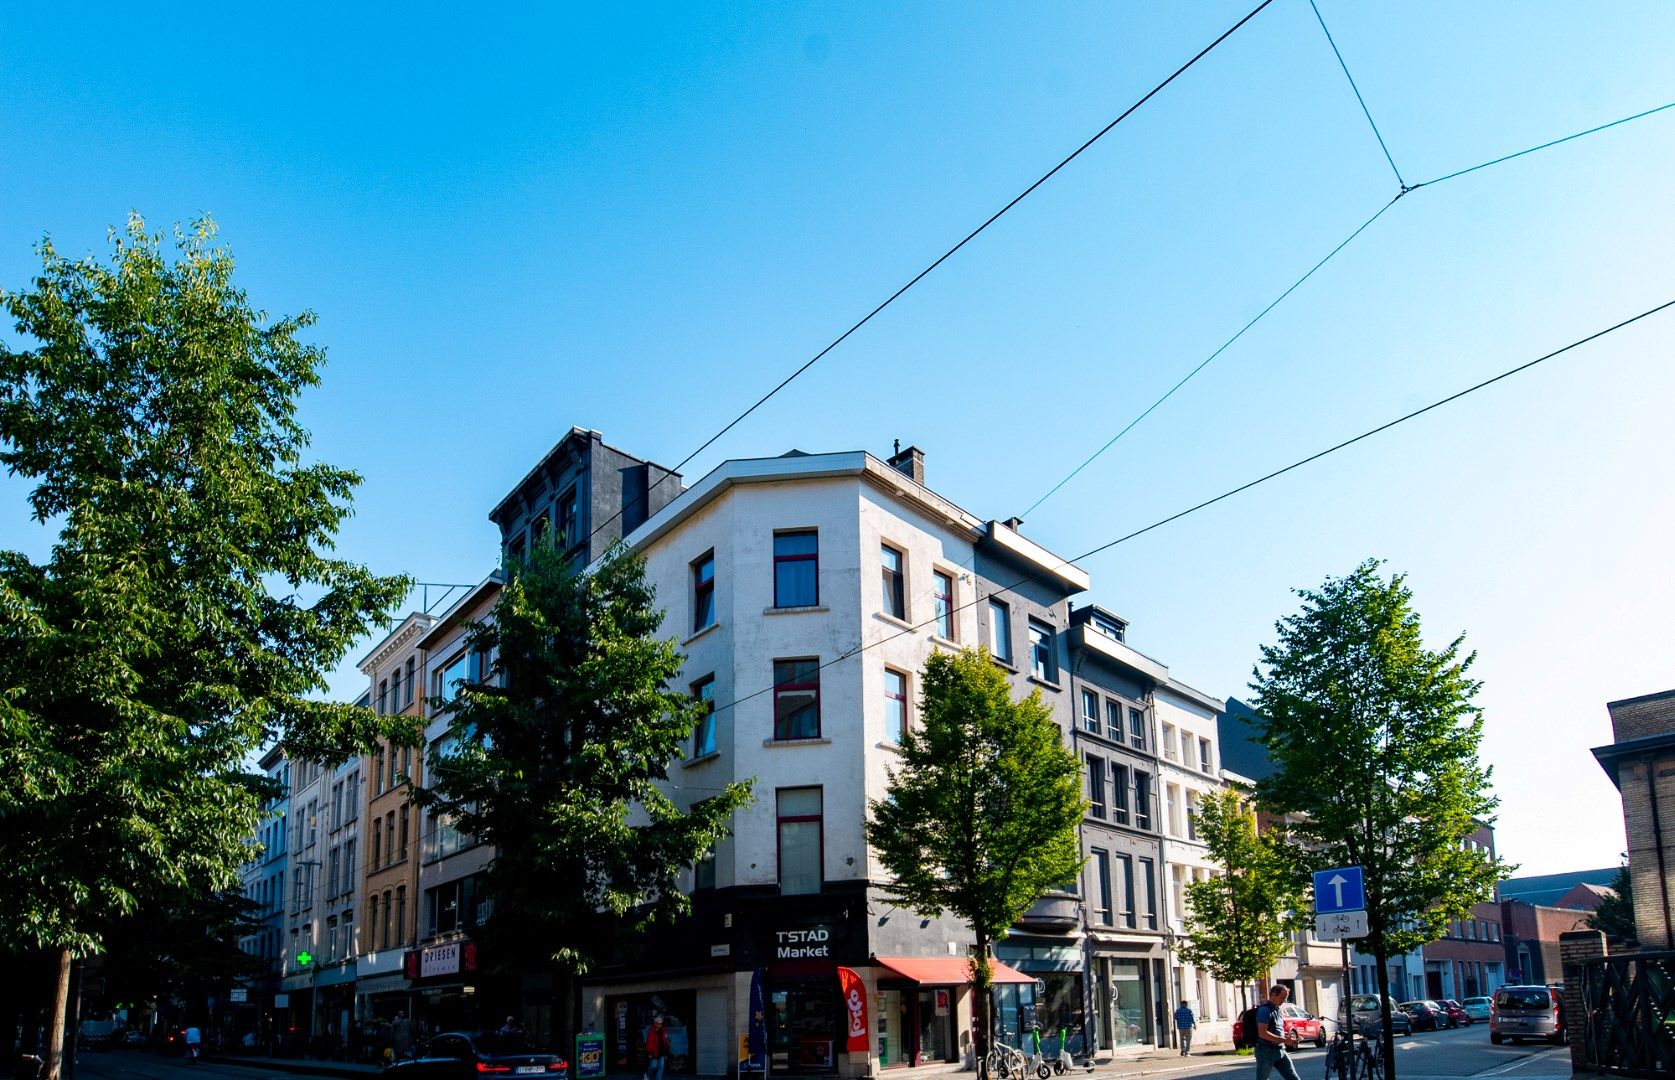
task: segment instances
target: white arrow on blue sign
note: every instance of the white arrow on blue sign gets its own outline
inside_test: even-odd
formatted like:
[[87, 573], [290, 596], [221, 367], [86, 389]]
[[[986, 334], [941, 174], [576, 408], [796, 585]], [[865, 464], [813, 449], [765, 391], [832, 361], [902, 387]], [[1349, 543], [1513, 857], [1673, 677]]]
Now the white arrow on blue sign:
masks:
[[1359, 865], [1313, 872], [1315, 900], [1315, 911], [1319, 914], [1364, 910], [1366, 905], [1362, 869]]

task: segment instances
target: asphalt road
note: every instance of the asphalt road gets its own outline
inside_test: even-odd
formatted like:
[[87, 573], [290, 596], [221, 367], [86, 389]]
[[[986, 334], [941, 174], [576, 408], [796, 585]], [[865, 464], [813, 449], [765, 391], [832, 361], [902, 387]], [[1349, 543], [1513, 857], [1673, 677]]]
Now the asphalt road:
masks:
[[[1570, 1077], [1569, 1047], [1533, 1043], [1493, 1046], [1489, 1041], [1485, 1022], [1462, 1028], [1395, 1038], [1397, 1080], [1454, 1080], [1471, 1077], [1519, 1080], [1535, 1077]], [[1144, 1075], [1176, 1078], [1213, 1077], [1225, 1080], [1237, 1076], [1255, 1077], [1255, 1063], [1250, 1056], [1210, 1054], [1175, 1065], [1152, 1060]], [[1321, 1080], [1324, 1074], [1324, 1051], [1308, 1046], [1292, 1054], [1302, 1080]], [[1116, 1068], [1096, 1070], [1095, 1076], [1122, 1076], [1126, 1070]]]
[[150, 1051], [121, 1049], [101, 1052], [81, 1052], [77, 1058], [75, 1080], [312, 1080], [307, 1074], [283, 1071], [269, 1067], [227, 1064], [201, 1060], [195, 1065], [189, 1064], [181, 1057], [161, 1055]]

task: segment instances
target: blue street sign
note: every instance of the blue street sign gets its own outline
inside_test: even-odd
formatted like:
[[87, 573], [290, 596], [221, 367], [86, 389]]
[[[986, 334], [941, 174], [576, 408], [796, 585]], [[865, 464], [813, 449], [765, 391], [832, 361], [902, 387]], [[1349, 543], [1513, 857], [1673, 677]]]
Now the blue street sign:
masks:
[[1365, 896], [1362, 870], [1361, 866], [1351, 866], [1313, 872], [1315, 910], [1319, 914], [1365, 910]]

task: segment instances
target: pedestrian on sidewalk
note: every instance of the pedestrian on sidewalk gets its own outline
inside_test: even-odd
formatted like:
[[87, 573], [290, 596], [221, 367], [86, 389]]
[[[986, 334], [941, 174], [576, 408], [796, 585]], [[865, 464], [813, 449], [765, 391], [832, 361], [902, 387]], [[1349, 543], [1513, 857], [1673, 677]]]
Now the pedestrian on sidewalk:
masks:
[[646, 1051], [648, 1059], [647, 1068], [642, 1080], [663, 1080], [663, 1072], [670, 1048], [668, 1035], [661, 1015], [655, 1015], [648, 1033], [646, 1043]]
[[1298, 1046], [1297, 1035], [1285, 1032], [1281, 1009], [1289, 995], [1288, 987], [1276, 983], [1269, 991], [1268, 1000], [1256, 1010], [1255, 1024], [1258, 1040], [1255, 1047], [1258, 1080], [1268, 1080], [1270, 1072], [1277, 1071], [1284, 1080], [1301, 1080], [1288, 1051]]
[[1195, 1015], [1188, 1002], [1183, 1000], [1174, 1013], [1174, 1021], [1179, 1037], [1181, 1056], [1189, 1056], [1193, 1033], [1196, 1023]]
[[412, 1056], [414, 1041], [412, 1024], [403, 1013], [398, 1012], [390, 1028], [392, 1056], [397, 1062]]

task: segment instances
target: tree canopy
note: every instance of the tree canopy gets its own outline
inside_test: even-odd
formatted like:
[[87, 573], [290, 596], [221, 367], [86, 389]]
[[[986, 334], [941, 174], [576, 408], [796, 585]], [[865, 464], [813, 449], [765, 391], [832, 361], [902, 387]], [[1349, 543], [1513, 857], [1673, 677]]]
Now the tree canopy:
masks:
[[674, 642], [656, 637], [663, 619], [640, 557], [618, 544], [591, 573], [575, 572], [548, 537], [531, 551], [527, 563], [514, 564], [493, 614], [470, 630], [470, 647], [488, 660], [482, 677], [438, 708], [449, 719], [451, 743], [429, 755], [429, 789], [414, 791], [415, 800], [450, 816], [457, 828], [497, 847], [480, 884], [496, 905], [483, 935], [486, 954], [583, 973], [653, 921], [668, 921], [689, 908], [679, 878], [727, 834], [735, 811], [750, 799], [750, 782], [734, 783], [687, 807], [678, 806], [658, 787], [711, 705], [672, 688], [685, 663]]
[[304, 757], [339, 758], [368, 745], [381, 724], [371, 711], [316, 698], [348, 646], [385, 618], [408, 590], [406, 578], [377, 576], [330, 553], [359, 478], [352, 472], [304, 459], [310, 438], [296, 418], [298, 394], [317, 383], [325, 352], [301, 339], [313, 316], [268, 318], [232, 282], [234, 262], [206, 218], [175, 234], [173, 252], [135, 216], [112, 237], [110, 257], [69, 260], [43, 240], [41, 273], [28, 289], [0, 293], [21, 340], [0, 345], [0, 463], [29, 486], [28, 506], [53, 541], [43, 562], [20, 551], [0, 551], [0, 865], [0, 941], [61, 951], [60, 965], [99, 946], [103, 929], [141, 904], [232, 888], [256, 825], [267, 782], [247, 768], [248, 757], [267, 740], [282, 738]]
[[[1302, 609], [1276, 623], [1276, 643], [1264, 646], [1252, 681], [1261, 739], [1276, 769], [1257, 789], [1264, 807], [1289, 819], [1288, 829], [1315, 869], [1355, 864], [1363, 867], [1369, 934], [1358, 946], [1377, 958], [1381, 993], [1387, 990], [1387, 959], [1442, 936], [1450, 920], [1472, 917], [1472, 905], [1494, 899], [1494, 886], [1512, 867], [1465, 842], [1492, 818], [1498, 801], [1490, 791], [1491, 772], [1476, 757], [1484, 719], [1475, 699], [1481, 684], [1469, 675], [1474, 655], [1462, 656], [1463, 634], [1438, 651], [1426, 648], [1404, 576], [1381, 577], [1377, 561], [1368, 560], [1342, 578], [1328, 578], [1318, 590], [1298, 590]], [[1385, 1066], [1394, 1073], [1387, 1024]]]
[[1638, 942], [1638, 934], [1634, 914], [1632, 885], [1629, 868], [1626, 864], [1618, 868], [1609, 886], [1613, 895], [1604, 897], [1587, 919], [1586, 925], [1623, 942]]
[[[890, 770], [886, 799], [870, 801], [865, 835], [891, 877], [881, 890], [893, 902], [929, 917], [951, 912], [971, 925], [975, 938], [974, 971], [980, 1010], [986, 1010], [991, 972], [986, 950], [1050, 889], [1075, 880], [1083, 863], [1077, 828], [1087, 806], [1081, 792], [1079, 764], [1038, 690], [1023, 700], [1013, 700], [1007, 678], [985, 650], [932, 654], [923, 670], [919, 722], [903, 734], [899, 767]], [[979, 1032], [987, 1036], [986, 1020], [979, 1018]]]
[[1294, 933], [1306, 920], [1306, 906], [1295, 862], [1281, 847], [1281, 835], [1275, 831], [1259, 832], [1256, 815], [1243, 791], [1230, 788], [1208, 794], [1201, 802], [1195, 818], [1198, 835], [1223, 872], [1185, 886], [1188, 936], [1177, 949], [1182, 960], [1204, 968], [1223, 983], [1245, 985], [1265, 976], [1292, 945]]

